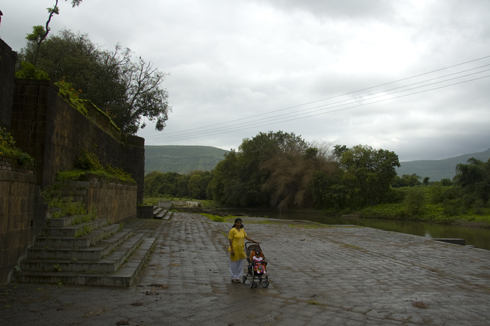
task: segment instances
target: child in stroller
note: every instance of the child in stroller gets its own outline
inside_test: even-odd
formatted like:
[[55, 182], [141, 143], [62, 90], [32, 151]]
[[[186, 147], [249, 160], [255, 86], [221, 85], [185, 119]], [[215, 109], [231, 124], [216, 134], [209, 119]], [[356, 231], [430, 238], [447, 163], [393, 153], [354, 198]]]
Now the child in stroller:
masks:
[[254, 273], [257, 275], [263, 275], [267, 273], [266, 270], [266, 262], [260, 250], [261, 249], [256, 249], [252, 257]]
[[269, 286], [267, 271], [265, 257], [261, 249], [259, 244], [248, 242], [244, 244], [245, 246], [248, 264], [247, 272], [242, 279], [242, 283], [245, 283], [248, 277], [251, 276], [252, 278], [250, 285], [251, 288], [256, 288], [259, 282], [264, 289]]

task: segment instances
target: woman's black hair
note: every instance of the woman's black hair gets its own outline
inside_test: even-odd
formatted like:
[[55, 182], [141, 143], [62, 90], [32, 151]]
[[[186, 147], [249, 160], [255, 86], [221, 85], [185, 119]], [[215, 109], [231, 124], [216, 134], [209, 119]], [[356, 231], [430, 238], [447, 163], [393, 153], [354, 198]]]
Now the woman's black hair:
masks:
[[[236, 223], [239, 221], [243, 222], [241, 221], [243, 220], [240, 218], [236, 218], [234, 223], [233, 228], [236, 227]], [[243, 224], [244, 223], [241, 224], [240, 228], [243, 228], [244, 227]]]

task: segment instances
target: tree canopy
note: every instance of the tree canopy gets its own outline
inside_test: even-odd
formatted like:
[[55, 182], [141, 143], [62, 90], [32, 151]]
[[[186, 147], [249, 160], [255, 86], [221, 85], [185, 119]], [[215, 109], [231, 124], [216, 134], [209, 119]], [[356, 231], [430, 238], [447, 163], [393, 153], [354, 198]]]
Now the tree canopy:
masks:
[[[26, 39], [31, 42], [36, 44], [34, 54], [34, 58], [33, 62], [35, 66], [37, 61], [37, 57], [40, 47], [43, 42], [47, 37], [50, 31], [49, 25], [54, 15], [59, 15], [59, 9], [58, 4], [59, 0], [55, 0], [55, 6], [47, 8], [48, 14], [48, 18], [44, 26], [40, 25], [33, 26], [33, 30], [31, 34], [27, 34]], [[82, 0], [72, 0], [72, 7], [79, 6]]]
[[80, 33], [76, 34], [68, 30], [63, 30], [56, 36], [51, 36], [44, 41], [42, 48], [34, 41], [30, 40], [20, 54], [22, 60], [31, 63], [36, 62], [36, 66], [47, 73], [52, 80], [57, 81], [64, 80], [72, 84], [74, 88], [82, 91], [80, 97], [91, 101], [98, 107], [109, 115], [117, 126], [125, 133], [134, 134], [141, 128], [146, 126], [145, 118], [156, 123], [155, 128], [160, 131], [165, 127], [165, 123], [168, 119], [168, 114], [171, 109], [168, 103], [168, 93], [162, 86], [166, 74], [153, 67], [152, 62], [147, 62], [140, 57], [135, 58], [130, 49], [116, 45], [114, 50], [110, 51], [101, 48], [89, 40], [88, 35]]
[[475, 201], [479, 201], [483, 205], [488, 204], [490, 197], [490, 159], [486, 162], [484, 162], [475, 158], [470, 158], [467, 162], [467, 164], [457, 164], [456, 169], [457, 174], [453, 179], [456, 185], [461, 187], [463, 196], [466, 206], [472, 205]]
[[319, 172], [314, 176], [313, 190], [315, 198], [315, 206], [327, 208], [360, 207], [364, 207], [368, 205], [374, 205], [388, 200], [391, 189], [391, 185], [396, 176], [396, 172], [395, 167], [400, 165], [397, 155], [393, 152], [382, 149], [376, 150], [369, 146], [358, 145], [351, 148], [344, 146], [336, 145], [332, 153], [337, 157], [339, 170], [329, 175]]
[[312, 184], [315, 171], [323, 171], [330, 174], [335, 170], [336, 164], [328, 154], [328, 148], [316, 148], [294, 133], [276, 132], [260, 133], [251, 139], [244, 139], [238, 150], [229, 152], [213, 171], [213, 178], [210, 183], [208, 192], [212, 195], [213, 199], [226, 205], [243, 207], [264, 206], [270, 206], [282, 208], [303, 207], [310, 207], [313, 203]]

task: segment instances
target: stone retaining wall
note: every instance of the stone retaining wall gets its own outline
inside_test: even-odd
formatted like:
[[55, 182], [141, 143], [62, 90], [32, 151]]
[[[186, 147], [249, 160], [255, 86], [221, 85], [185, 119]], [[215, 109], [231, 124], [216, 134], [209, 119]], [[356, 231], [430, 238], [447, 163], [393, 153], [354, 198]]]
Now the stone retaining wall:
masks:
[[17, 264], [19, 258], [23, 256], [35, 237], [40, 231], [45, 222], [47, 206], [43, 201], [41, 197], [39, 188], [36, 184], [36, 177], [32, 170], [26, 170], [20, 167], [10, 160], [5, 158], [0, 158], [0, 194], [3, 194], [0, 198], [0, 284], [6, 283], [8, 279], [8, 275]]
[[99, 218], [106, 218], [111, 222], [119, 222], [128, 218], [134, 218], [138, 216], [137, 207], [137, 193], [138, 187], [135, 185], [112, 181], [104, 180], [94, 175], [90, 175], [89, 181], [73, 181], [65, 183], [66, 187], [63, 191], [63, 197], [72, 197], [74, 201], [82, 201], [89, 212], [96, 210]]
[[136, 185], [129, 185], [94, 179], [91, 179], [89, 184], [87, 198], [87, 207], [89, 211], [94, 207], [97, 209], [99, 218], [106, 218], [111, 222], [119, 222], [128, 218], [137, 218], [137, 196], [136, 196], [138, 188]]
[[35, 158], [35, 162], [37, 177], [37, 184], [44, 188], [54, 182], [57, 172], [73, 169], [83, 148], [96, 154], [103, 165], [109, 164], [123, 169], [131, 174], [138, 184], [138, 201], [143, 202], [144, 164], [144, 139], [139, 137], [121, 134], [113, 127], [108, 118], [91, 105], [85, 105], [91, 120], [62, 100], [58, 95], [58, 87], [49, 81], [29, 80], [16, 80], [14, 98], [12, 120], [12, 133], [20, 148]]
[[17, 53], [12, 50], [1, 38], [0, 40], [0, 126], [10, 130], [12, 111], [12, 107], [14, 87], [14, 78], [15, 64], [17, 57]]

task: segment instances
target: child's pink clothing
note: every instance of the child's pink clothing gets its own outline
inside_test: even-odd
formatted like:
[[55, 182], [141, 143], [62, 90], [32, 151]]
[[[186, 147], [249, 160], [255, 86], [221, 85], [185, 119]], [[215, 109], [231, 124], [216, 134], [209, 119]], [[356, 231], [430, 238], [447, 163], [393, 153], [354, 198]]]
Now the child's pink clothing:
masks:
[[265, 265], [263, 262], [264, 258], [262, 257], [253, 256], [253, 260], [254, 270], [255, 274], [259, 275], [267, 273], [266, 272]]

